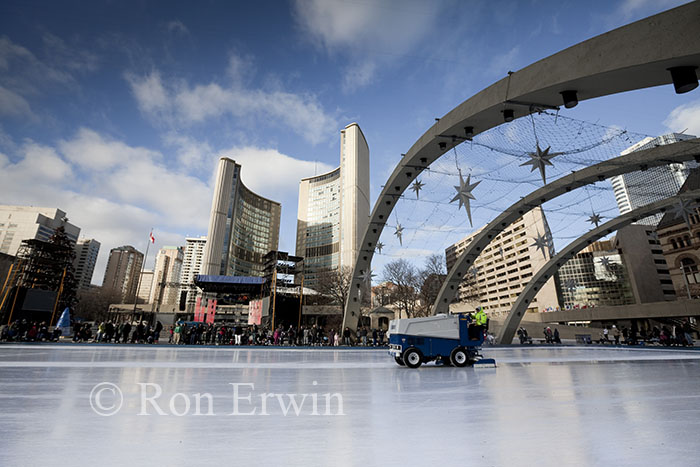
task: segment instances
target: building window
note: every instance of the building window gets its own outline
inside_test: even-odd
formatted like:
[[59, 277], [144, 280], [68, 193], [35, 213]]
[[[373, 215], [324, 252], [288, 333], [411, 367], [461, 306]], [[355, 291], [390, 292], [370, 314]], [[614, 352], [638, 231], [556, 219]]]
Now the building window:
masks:
[[681, 268], [686, 279], [688, 284], [700, 284], [700, 272], [696, 263], [693, 259], [687, 258], [681, 259]]

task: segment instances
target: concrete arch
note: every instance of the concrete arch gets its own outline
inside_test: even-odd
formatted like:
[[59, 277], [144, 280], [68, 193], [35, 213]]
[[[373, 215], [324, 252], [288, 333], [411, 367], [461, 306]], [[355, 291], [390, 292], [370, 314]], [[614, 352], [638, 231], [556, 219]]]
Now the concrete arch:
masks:
[[649, 215], [663, 212], [681, 198], [700, 202], [700, 189], [683, 193], [639, 208], [618, 217], [585, 234], [569, 244], [542, 267], [533, 277], [527, 285], [520, 293], [518, 298], [512, 307], [497, 338], [498, 343], [511, 343], [518, 327], [529, 304], [548, 279], [563, 265], [585, 247], [617, 230]]
[[700, 2], [693, 2], [622, 27], [580, 43], [513, 73], [468, 99], [440, 119], [419, 138], [408, 151], [390, 176], [376, 202], [353, 269], [349, 298], [345, 306], [343, 325], [356, 329], [360, 305], [361, 276], [369, 269], [377, 242], [397, 200], [416, 177], [434, 161], [455, 146], [468, 138], [504, 123], [503, 110], [513, 110], [516, 119], [543, 108], [558, 108], [562, 103], [561, 91], [576, 90], [579, 101], [639, 89], [672, 83], [668, 68], [678, 66], [700, 66], [700, 35], [691, 33], [700, 29]]
[[449, 305], [457, 292], [463, 277], [472, 266], [479, 255], [494, 238], [525, 213], [541, 205], [545, 202], [578, 188], [621, 174], [676, 162], [682, 162], [694, 159], [700, 160], [700, 138], [696, 138], [627, 154], [590, 166], [554, 181], [534, 191], [505, 210], [476, 235], [469, 245], [460, 255], [446, 277], [433, 306], [433, 314], [448, 312]]

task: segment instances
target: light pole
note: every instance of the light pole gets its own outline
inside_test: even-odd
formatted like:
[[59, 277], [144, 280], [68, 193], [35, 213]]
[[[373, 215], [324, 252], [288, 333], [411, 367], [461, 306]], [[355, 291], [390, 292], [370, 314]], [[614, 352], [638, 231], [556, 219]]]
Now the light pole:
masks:
[[685, 275], [685, 271], [684, 269], [685, 267], [682, 263], [680, 267], [682, 277], [683, 277], [686, 288], [688, 299], [692, 299], [691, 295], [690, 288], [687, 276]]

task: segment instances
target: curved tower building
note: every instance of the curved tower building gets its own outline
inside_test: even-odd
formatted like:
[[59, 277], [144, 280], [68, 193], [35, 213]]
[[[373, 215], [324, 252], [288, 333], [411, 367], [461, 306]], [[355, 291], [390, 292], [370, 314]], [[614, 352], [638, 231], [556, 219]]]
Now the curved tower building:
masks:
[[367, 227], [370, 214], [369, 195], [369, 147], [358, 123], [348, 124], [341, 132], [340, 166], [331, 172], [300, 180], [296, 246], [296, 255], [304, 258], [305, 283], [310, 287], [314, 286], [317, 274], [345, 266], [351, 267], [360, 249], [359, 245]]
[[258, 195], [247, 188], [241, 181], [241, 166], [231, 159], [223, 157], [219, 160], [216, 178], [206, 244], [204, 251], [201, 275], [263, 276], [263, 256], [272, 250], [278, 250], [281, 208], [281, 204]]

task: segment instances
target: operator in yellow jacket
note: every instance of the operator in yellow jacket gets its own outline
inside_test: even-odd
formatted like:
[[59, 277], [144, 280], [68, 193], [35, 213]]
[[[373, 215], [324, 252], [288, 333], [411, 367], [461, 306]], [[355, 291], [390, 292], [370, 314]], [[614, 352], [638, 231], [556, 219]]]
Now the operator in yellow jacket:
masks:
[[476, 308], [476, 312], [473, 316], [473, 322], [470, 328], [470, 340], [479, 340], [483, 337], [484, 331], [486, 328], [488, 318], [486, 314], [480, 306]]

